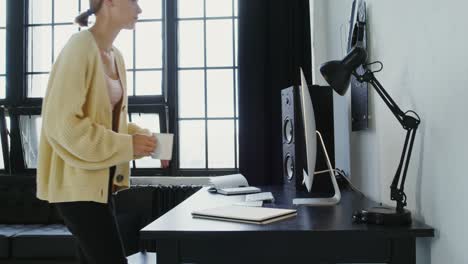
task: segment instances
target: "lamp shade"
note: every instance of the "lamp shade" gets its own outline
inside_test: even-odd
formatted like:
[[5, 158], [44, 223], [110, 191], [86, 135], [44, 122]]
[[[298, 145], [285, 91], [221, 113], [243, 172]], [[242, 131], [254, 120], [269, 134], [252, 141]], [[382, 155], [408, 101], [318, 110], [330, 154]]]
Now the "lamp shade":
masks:
[[367, 58], [367, 54], [366, 50], [361, 47], [354, 47], [345, 57], [342, 61], [330, 61], [325, 63], [321, 66], [320, 71], [322, 75], [329, 85], [340, 95], [344, 95], [348, 89], [351, 75], [357, 68], [365, 62]]

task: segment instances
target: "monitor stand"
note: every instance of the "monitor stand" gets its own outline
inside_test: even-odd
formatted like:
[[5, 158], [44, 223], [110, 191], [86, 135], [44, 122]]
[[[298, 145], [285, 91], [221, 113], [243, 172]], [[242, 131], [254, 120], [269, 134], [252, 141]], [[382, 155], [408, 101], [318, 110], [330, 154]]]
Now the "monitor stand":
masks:
[[[334, 189], [335, 194], [331, 197], [325, 198], [297, 198], [293, 199], [293, 204], [296, 205], [319, 206], [331, 206], [335, 205], [339, 203], [341, 198], [341, 194], [335, 177], [334, 170], [332, 167], [323, 139], [319, 131], [316, 131], [322, 147], [324, 153], [325, 153], [328, 169]], [[314, 174], [318, 174], [322, 172], [314, 172]], [[306, 173], [305, 171], [302, 173]]]

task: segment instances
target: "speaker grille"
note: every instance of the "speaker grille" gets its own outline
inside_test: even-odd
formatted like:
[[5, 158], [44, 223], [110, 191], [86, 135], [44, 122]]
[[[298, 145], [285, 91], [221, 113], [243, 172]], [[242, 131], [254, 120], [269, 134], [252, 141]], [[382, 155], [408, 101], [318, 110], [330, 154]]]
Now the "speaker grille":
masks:
[[293, 121], [288, 117], [286, 117], [286, 118], [284, 121], [283, 133], [285, 141], [289, 144], [292, 143], [293, 139], [294, 132], [293, 129]]
[[282, 165], [283, 169], [283, 182], [284, 184], [297, 187], [298, 184], [301, 179], [296, 178], [299, 176], [298, 170], [301, 166], [301, 162], [298, 158], [298, 146], [300, 149], [300, 138], [297, 134], [299, 131], [297, 119], [299, 117], [299, 113], [297, 113], [298, 102], [297, 93], [297, 87], [289, 87], [281, 91], [282, 99], [282, 125], [283, 163]]
[[289, 152], [286, 156], [284, 167], [285, 169], [285, 173], [289, 182], [292, 181], [295, 175], [294, 174], [294, 161]]

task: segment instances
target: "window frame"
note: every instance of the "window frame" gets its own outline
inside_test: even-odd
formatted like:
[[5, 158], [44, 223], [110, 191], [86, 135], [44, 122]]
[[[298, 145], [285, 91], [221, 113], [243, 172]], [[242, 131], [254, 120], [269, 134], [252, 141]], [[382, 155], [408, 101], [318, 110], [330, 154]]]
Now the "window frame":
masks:
[[[231, 174], [239, 172], [238, 161], [238, 137], [237, 139], [238, 113], [239, 109], [236, 106], [236, 96], [237, 90], [236, 85], [238, 68], [235, 51], [235, 43], [236, 39], [235, 26], [235, 21], [239, 19], [235, 11], [235, 0], [232, 0], [232, 16], [210, 17], [206, 17], [206, 0], [203, 0], [203, 17], [189, 18], [178, 18], [178, 14], [177, 10], [178, 0], [167, 0], [168, 3], [166, 11], [173, 16], [167, 16], [167, 31], [174, 33], [167, 39], [168, 43], [168, 55], [170, 59], [167, 70], [171, 73], [168, 77], [169, 87], [169, 91], [173, 93], [171, 97], [173, 109], [170, 112], [171, 119], [170, 121], [176, 135], [179, 135], [179, 120], [203, 120], [205, 128], [205, 169], [180, 169], [180, 162], [179, 157], [180, 147], [179, 136], [175, 137], [175, 142], [173, 155], [177, 155], [175, 162], [178, 169], [178, 175], [187, 176], [198, 176]], [[208, 117], [207, 102], [207, 71], [214, 69], [226, 69], [233, 70], [234, 106], [234, 117], [222, 118], [218, 118]], [[234, 168], [230, 169], [208, 169], [208, 126], [210, 120], [234, 120]], [[180, 69], [185, 70], [204, 70], [205, 112], [204, 117], [200, 118], [180, 118], [178, 115], [179, 104], [178, 100], [178, 72]], [[207, 39], [206, 35], [207, 21], [212, 20], [217, 20], [220, 19], [228, 19], [232, 20], [233, 61], [233, 66], [207, 66]], [[178, 28], [177, 26], [179, 21], [195, 21], [203, 21], [204, 39], [204, 65], [200, 67], [183, 67], [179, 68], [177, 46], [178, 48]]]
[[[7, 5], [6, 46], [6, 99], [0, 99], [0, 132], [5, 168], [4, 170], [0, 170], [0, 174], [36, 175], [36, 168], [26, 168], [20, 133], [19, 118], [23, 115], [41, 115], [42, 98], [27, 98], [28, 46], [28, 26], [29, 0], [6, 0]], [[154, 113], [159, 114], [161, 132], [170, 132], [175, 134], [173, 157], [170, 168], [166, 169], [158, 168], [131, 168], [131, 176], [208, 176], [238, 173], [237, 160], [237, 142], [235, 142], [235, 168], [230, 169], [179, 169], [179, 163], [178, 110], [178, 64], [177, 43], [178, 35], [177, 0], [162, 0], [162, 32], [163, 36], [162, 95], [128, 96], [128, 108], [129, 118], [132, 113]], [[9, 153], [7, 143], [6, 114], [10, 117], [10, 129], [9, 133], [11, 145]], [[234, 114], [234, 128], [237, 128], [238, 110]], [[238, 68], [233, 57], [233, 67], [227, 67], [235, 72]], [[128, 70], [126, 74], [133, 74], [137, 65], [133, 65], [133, 70]], [[204, 0], [204, 14], [206, 14], [206, 0]], [[234, 22], [239, 17], [228, 17]], [[233, 46], [236, 40], [233, 32]], [[21, 87], [21, 89], [14, 89], [10, 87]], [[206, 50], [206, 35], [205, 37], [205, 52]], [[234, 90], [236, 91], [235, 81], [234, 79]], [[233, 16], [235, 11], [233, 2]], [[211, 19], [204, 17], [204, 21]], [[55, 23], [59, 24], [70, 24], [68, 23]]]

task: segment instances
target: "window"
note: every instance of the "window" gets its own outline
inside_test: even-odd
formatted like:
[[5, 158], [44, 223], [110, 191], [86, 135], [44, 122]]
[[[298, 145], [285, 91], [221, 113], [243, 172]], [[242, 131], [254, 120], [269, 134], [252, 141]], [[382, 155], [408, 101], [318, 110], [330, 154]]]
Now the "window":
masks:
[[[29, 0], [29, 6], [27, 32], [28, 45], [27, 66], [27, 96], [30, 98], [40, 98], [44, 97], [47, 86], [47, 82], [52, 65], [70, 36], [74, 33], [78, 32], [79, 27], [73, 23], [74, 17], [80, 12], [79, 0]], [[80, 1], [84, 3], [88, 1]]]
[[114, 44], [123, 53], [127, 68], [128, 88], [128, 96], [162, 95], [163, 91], [162, 87], [163, 83], [163, 29], [162, 4], [161, 0], [139, 0], [139, 4], [143, 11], [139, 16], [139, 20], [134, 31], [122, 30], [118, 36]]
[[[135, 31], [122, 30], [113, 44], [122, 52], [126, 64], [129, 120], [154, 132], [175, 132], [175, 147], [171, 171], [163, 170], [159, 161], [147, 157], [132, 162], [132, 175], [206, 175], [238, 170], [238, 160], [237, 58], [237, 0], [138, 0], [142, 10]], [[22, 89], [6, 92], [5, 52], [0, 53], [0, 99], [5, 98], [4, 106], [8, 109], [8, 127], [12, 127], [11, 136], [1, 142], [11, 142], [11, 158], [13, 171], [34, 170], [37, 165], [37, 154], [41, 124], [41, 107], [51, 68], [70, 36], [81, 30], [73, 21], [77, 14], [88, 9], [89, 0], [30, 0], [26, 1], [0, 0], [0, 45], [5, 44], [6, 35], [24, 28], [25, 34], [14, 35], [9, 46], [15, 43], [22, 43], [20, 51], [8, 51], [11, 68], [11, 84]], [[7, 1], [12, 7], [13, 15], [7, 19], [15, 26], [10, 33], [6, 31], [5, 7]], [[20, 25], [17, 21], [25, 21], [25, 25]], [[0, 52], [5, 50], [5, 46], [0, 46]]]
[[[129, 121], [137, 124], [142, 127], [146, 128], [155, 133], [159, 133], [167, 130], [167, 126], [160, 120], [160, 116], [165, 116], [166, 108], [159, 106], [130, 106]], [[160, 168], [161, 164], [159, 160], [155, 160], [149, 157], [145, 157], [132, 162], [132, 168], [141, 168], [145, 169], [154, 168]]]
[[238, 125], [237, 100], [237, 1], [231, 0], [178, 0], [177, 12], [178, 36], [178, 57], [177, 62], [178, 88], [178, 113], [179, 163], [181, 169], [219, 169], [238, 168], [238, 146], [237, 129]]

